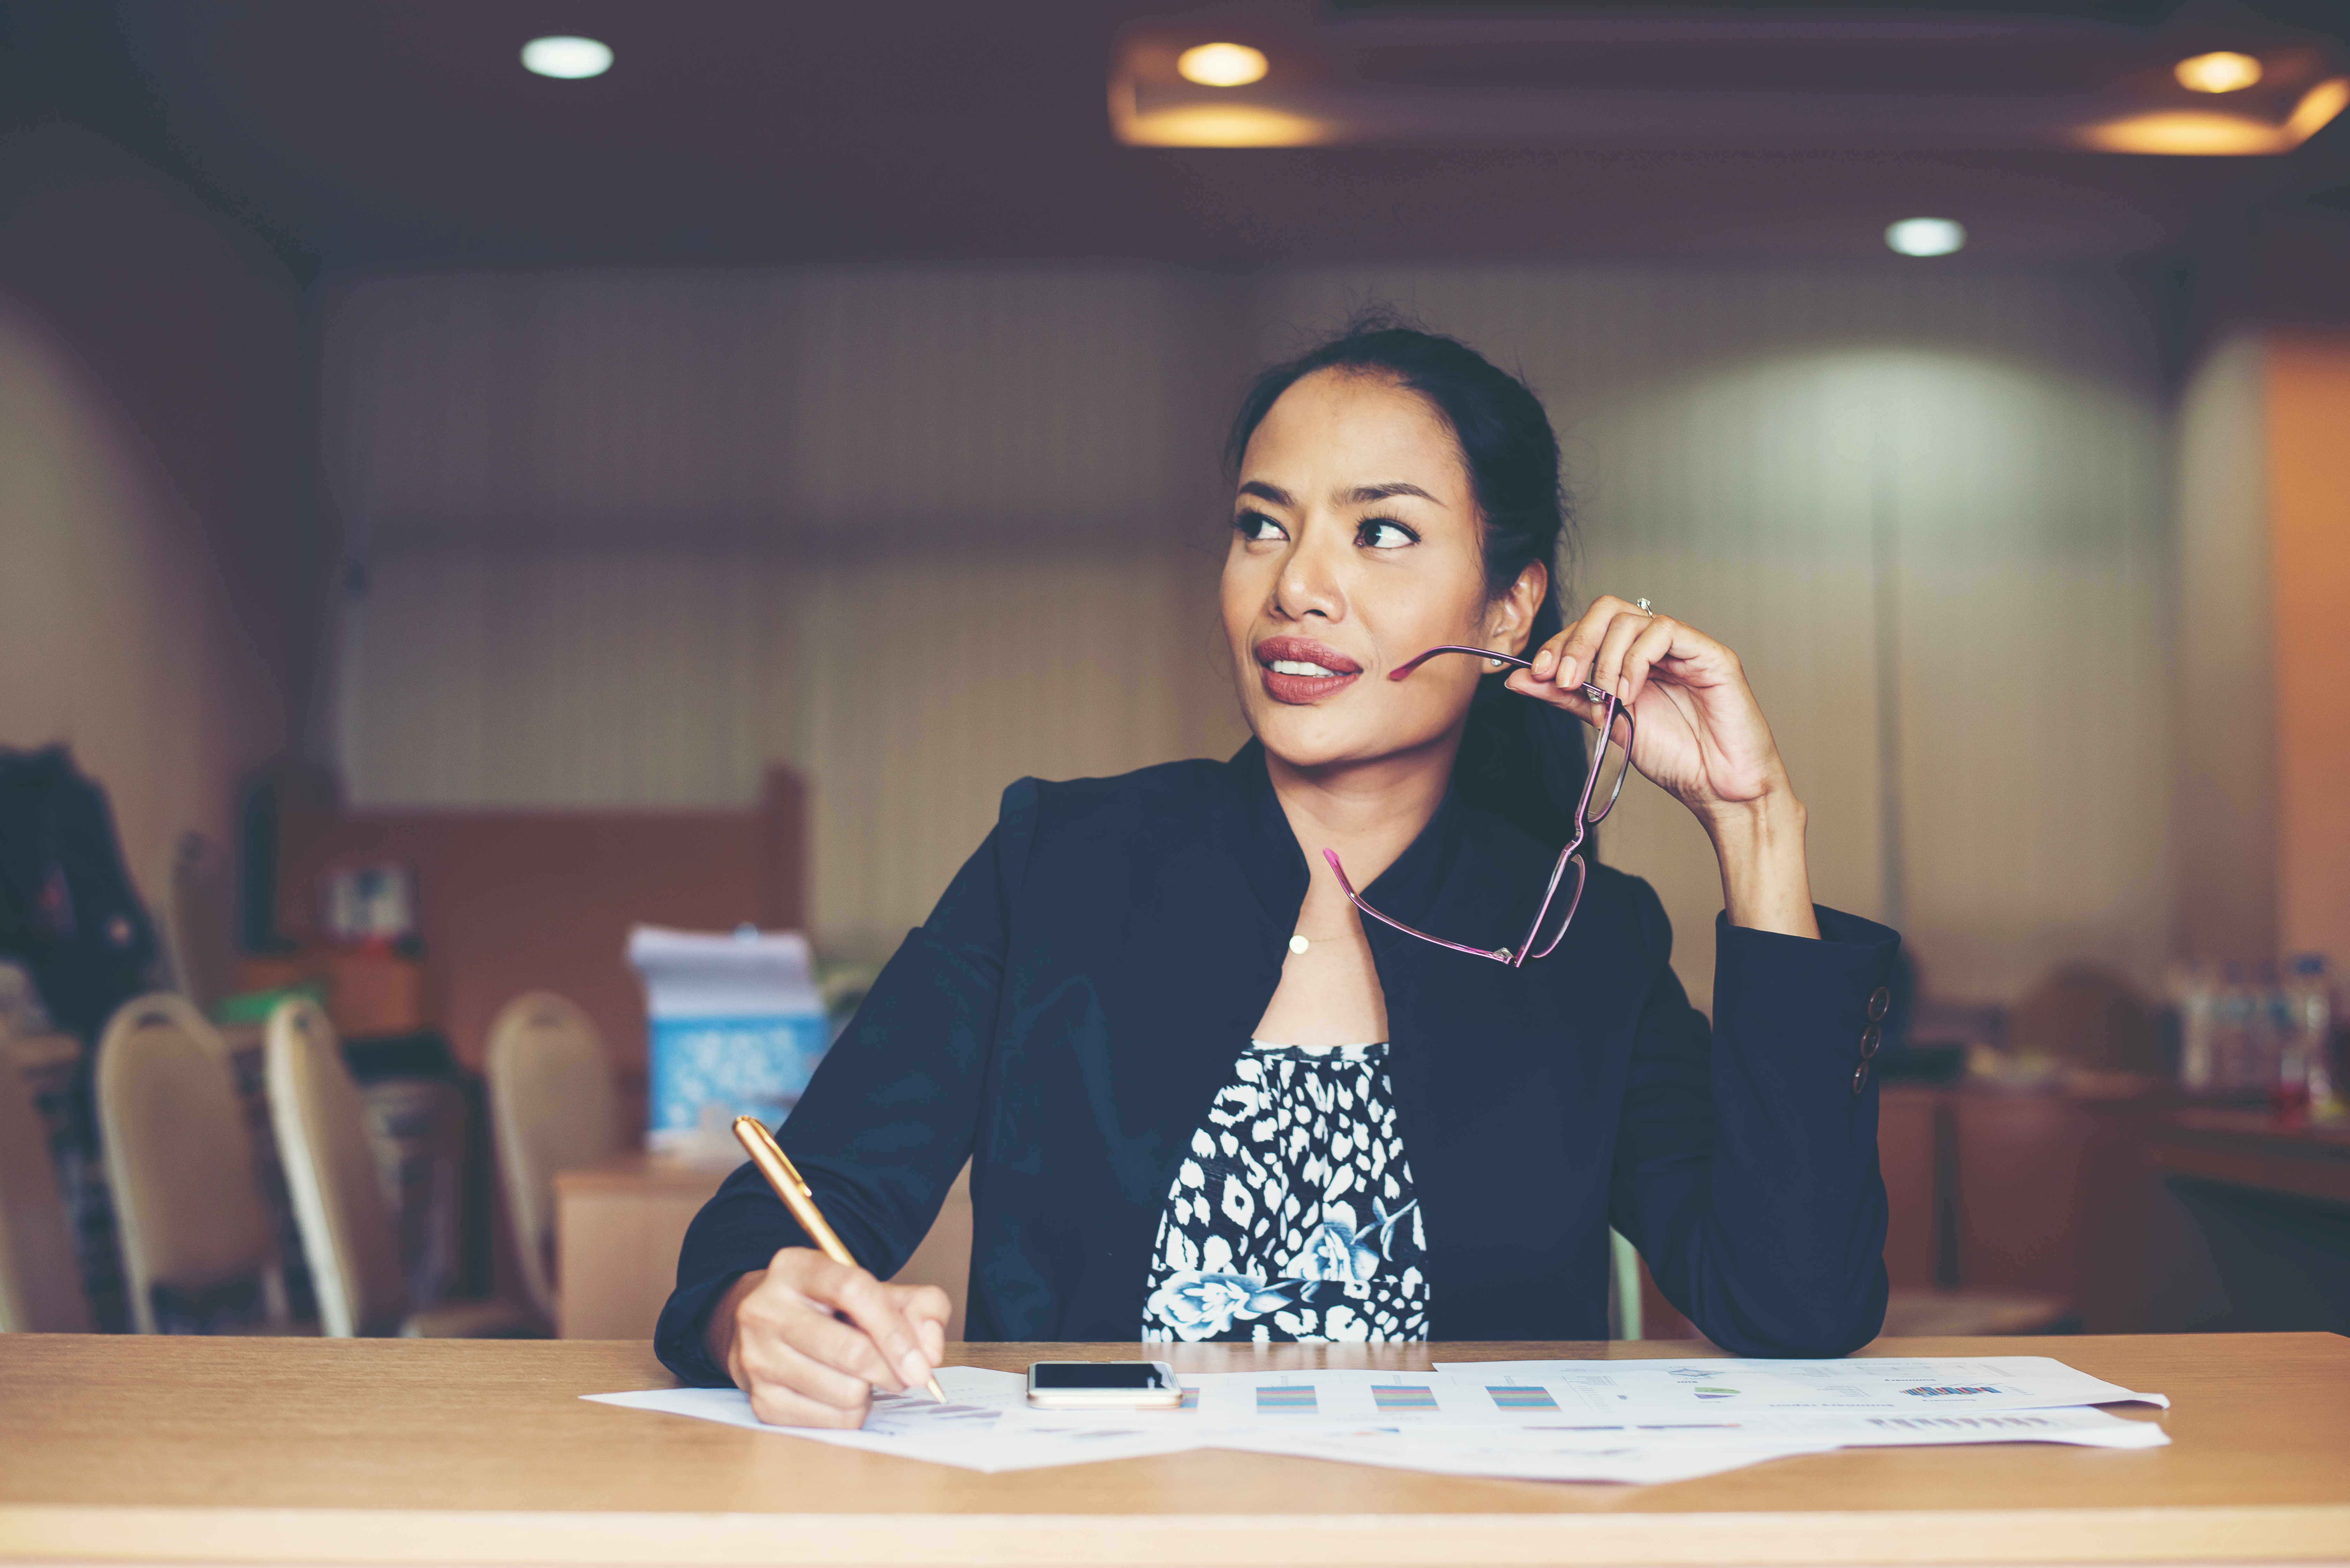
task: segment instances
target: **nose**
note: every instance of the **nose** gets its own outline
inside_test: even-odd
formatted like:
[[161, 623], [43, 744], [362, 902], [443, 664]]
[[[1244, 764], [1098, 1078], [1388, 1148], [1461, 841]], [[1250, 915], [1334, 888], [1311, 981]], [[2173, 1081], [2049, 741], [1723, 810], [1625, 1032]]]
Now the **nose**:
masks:
[[1326, 531], [1315, 530], [1293, 545], [1284, 557], [1274, 588], [1274, 609], [1280, 618], [1295, 621], [1316, 616], [1326, 620], [1342, 619], [1345, 601], [1334, 566], [1325, 552], [1315, 547], [1316, 535]]

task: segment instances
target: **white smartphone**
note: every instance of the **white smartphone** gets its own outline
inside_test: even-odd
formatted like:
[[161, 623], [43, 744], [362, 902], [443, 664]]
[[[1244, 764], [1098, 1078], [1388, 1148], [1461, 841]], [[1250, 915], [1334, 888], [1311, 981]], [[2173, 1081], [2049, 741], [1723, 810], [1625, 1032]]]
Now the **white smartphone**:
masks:
[[1168, 1364], [1152, 1361], [1128, 1362], [1038, 1362], [1029, 1367], [1027, 1398], [1032, 1406], [1047, 1408], [1176, 1408], [1181, 1405], [1182, 1390]]

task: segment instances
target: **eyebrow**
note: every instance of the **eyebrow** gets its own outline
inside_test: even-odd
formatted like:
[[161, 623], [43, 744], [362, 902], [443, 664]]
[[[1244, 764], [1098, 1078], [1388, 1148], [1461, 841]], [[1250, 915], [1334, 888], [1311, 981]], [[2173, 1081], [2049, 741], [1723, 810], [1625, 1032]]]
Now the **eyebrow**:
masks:
[[[1403, 481], [1357, 487], [1340, 495], [1339, 500], [1345, 504], [1367, 504], [1399, 496], [1414, 496], [1441, 507], [1444, 504], [1419, 486]], [[1281, 506], [1295, 508], [1297, 503], [1288, 492], [1264, 482], [1252, 481], [1240, 485], [1240, 494], [1255, 496]]]
[[1346, 500], [1354, 504], [1365, 504], [1398, 496], [1411, 496], [1420, 498], [1441, 507], [1443, 504], [1421, 487], [1407, 483], [1396, 482], [1386, 483], [1358, 487], [1347, 495]]

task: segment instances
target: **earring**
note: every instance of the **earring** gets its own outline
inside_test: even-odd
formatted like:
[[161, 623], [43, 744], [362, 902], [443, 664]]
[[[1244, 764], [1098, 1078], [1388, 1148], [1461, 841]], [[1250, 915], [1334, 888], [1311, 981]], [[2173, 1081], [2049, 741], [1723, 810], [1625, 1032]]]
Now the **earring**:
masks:
[[1506, 661], [1501, 659], [1489, 657], [1487, 662], [1492, 670], [1498, 670], [1506, 667]]

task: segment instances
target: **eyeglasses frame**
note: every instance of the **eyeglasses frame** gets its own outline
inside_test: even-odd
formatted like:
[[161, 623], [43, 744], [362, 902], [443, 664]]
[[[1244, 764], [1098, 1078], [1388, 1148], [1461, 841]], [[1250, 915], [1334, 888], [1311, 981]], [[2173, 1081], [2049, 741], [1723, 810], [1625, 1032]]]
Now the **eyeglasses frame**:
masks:
[[[1449, 950], [1521, 969], [1528, 960], [1548, 957], [1562, 941], [1578, 907], [1587, 878], [1587, 867], [1580, 852], [1592, 826], [1606, 818], [1618, 799], [1630, 767], [1629, 755], [1636, 732], [1634, 715], [1614, 694], [1590, 682], [1582, 682], [1580, 694], [1601, 709], [1597, 743], [1575, 812], [1573, 832], [1554, 866], [1544, 896], [1523, 939], [1516, 946], [1488, 950], [1459, 943], [1422, 931], [1379, 911], [1360, 897], [1345, 872], [1336, 851], [1326, 847], [1322, 853], [1349, 901], [1361, 912], [1405, 934]], [[1532, 661], [1503, 652], [1465, 645], [1440, 645], [1426, 650], [1389, 673], [1389, 680], [1402, 680], [1430, 658], [1446, 653], [1467, 654], [1522, 669], [1532, 669]], [[1596, 814], [1589, 810], [1618, 716], [1625, 722], [1624, 757], [1606, 805]], [[1575, 869], [1574, 885], [1559, 930], [1538, 952], [1532, 950], [1571, 862]]]

